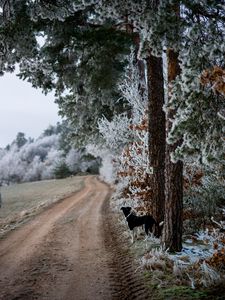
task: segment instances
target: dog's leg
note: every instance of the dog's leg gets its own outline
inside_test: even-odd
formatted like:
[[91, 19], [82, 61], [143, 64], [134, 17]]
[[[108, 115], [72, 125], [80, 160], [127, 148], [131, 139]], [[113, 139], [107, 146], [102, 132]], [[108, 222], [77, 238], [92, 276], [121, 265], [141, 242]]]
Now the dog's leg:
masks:
[[145, 241], [147, 241], [149, 234], [149, 230], [151, 233], [151, 229], [146, 223], [145, 225], [145, 230], [146, 236]]
[[145, 239], [145, 248], [147, 251], [148, 247], [148, 241], [149, 240]]
[[147, 233], [146, 236], [144, 240], [145, 242], [145, 248], [147, 251], [148, 247], [148, 241], [149, 235]]
[[147, 251], [148, 245], [148, 237], [149, 229], [146, 223], [145, 225], [145, 230], [146, 236], [144, 240], [145, 242], [145, 248]]
[[132, 238], [131, 242], [133, 245], [134, 241], [134, 228], [132, 231], [131, 239]]
[[141, 235], [143, 231], [143, 224], [141, 227], [137, 227], [137, 232], [136, 230], [137, 234], [137, 237], [141, 236]]
[[137, 227], [136, 234], [136, 239], [140, 234], [140, 227]]

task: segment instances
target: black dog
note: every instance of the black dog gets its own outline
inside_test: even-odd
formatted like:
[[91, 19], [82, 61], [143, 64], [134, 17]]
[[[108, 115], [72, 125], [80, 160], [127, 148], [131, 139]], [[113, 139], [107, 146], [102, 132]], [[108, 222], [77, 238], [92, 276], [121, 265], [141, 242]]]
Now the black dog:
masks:
[[134, 228], [137, 227], [144, 225], [145, 232], [148, 237], [149, 232], [153, 233], [153, 226], [155, 225], [159, 230], [160, 225], [156, 222], [154, 218], [151, 216], [150, 215], [138, 216], [133, 212], [131, 207], [121, 207], [121, 209], [123, 212], [127, 220], [129, 229], [133, 231], [132, 239], [132, 243], [134, 239]]

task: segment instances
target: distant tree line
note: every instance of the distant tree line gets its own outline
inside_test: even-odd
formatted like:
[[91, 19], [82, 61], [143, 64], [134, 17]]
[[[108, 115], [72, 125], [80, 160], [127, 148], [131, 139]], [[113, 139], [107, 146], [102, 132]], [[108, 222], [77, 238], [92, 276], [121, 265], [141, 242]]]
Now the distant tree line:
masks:
[[79, 173], [89, 172], [90, 173], [98, 173], [99, 164], [99, 160], [86, 153], [85, 148], [78, 150], [71, 146], [67, 141], [64, 134], [68, 131], [65, 125], [59, 123], [55, 126], [50, 126], [36, 139], [30, 138], [26, 138], [25, 134], [21, 132], [18, 133], [14, 141], [4, 149], [0, 149], [0, 185], [15, 183], [65, 177]]

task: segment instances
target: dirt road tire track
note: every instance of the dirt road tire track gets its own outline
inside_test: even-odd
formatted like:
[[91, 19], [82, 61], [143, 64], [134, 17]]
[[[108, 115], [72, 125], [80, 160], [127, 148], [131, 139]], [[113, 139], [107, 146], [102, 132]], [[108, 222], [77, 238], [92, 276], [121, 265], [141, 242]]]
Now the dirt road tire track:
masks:
[[123, 234], [123, 230], [118, 222], [118, 216], [110, 210], [110, 205], [109, 201], [105, 201], [102, 208], [103, 210], [102, 217], [103, 215], [103, 223], [106, 225], [101, 228], [104, 232], [103, 235], [105, 238], [105, 246], [110, 257], [108, 261], [110, 274], [110, 279], [112, 294], [112, 299], [116, 300], [118, 299], [125, 300], [138, 300], [151, 299], [149, 292], [145, 285], [142, 274], [138, 270], [140, 269], [138, 265], [135, 261], [133, 256], [130, 252], [130, 245], [126, 241]]
[[0, 241], [0, 300], [86, 300], [135, 299], [148, 299], [143, 283], [138, 274], [134, 272], [134, 265], [128, 250], [120, 236], [120, 230], [116, 224], [116, 218], [109, 208], [110, 189], [104, 184], [100, 182], [94, 177], [86, 177], [84, 189], [72, 196], [56, 204], [37, 216], [27, 224], [7, 236], [4, 240]]

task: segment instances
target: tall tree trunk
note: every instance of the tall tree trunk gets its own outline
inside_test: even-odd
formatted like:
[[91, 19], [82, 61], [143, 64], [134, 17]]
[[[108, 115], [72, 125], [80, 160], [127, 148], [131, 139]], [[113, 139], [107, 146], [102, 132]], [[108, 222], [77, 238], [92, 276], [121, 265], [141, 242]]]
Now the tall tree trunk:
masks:
[[[181, 251], [182, 247], [182, 230], [183, 194], [183, 164], [180, 160], [176, 163], [173, 163], [170, 158], [171, 153], [174, 151], [179, 144], [179, 142], [172, 145], [166, 144], [166, 154], [165, 183], [165, 213], [163, 239], [163, 243], [164, 249], [168, 249], [172, 252], [177, 251]], [[175, 80], [176, 76], [180, 74], [180, 69], [178, 59], [178, 54], [171, 49], [167, 50], [168, 68], [168, 83], [170, 88], [171, 81]], [[170, 120], [174, 117], [175, 111], [171, 109], [167, 114], [166, 118], [167, 136], [172, 124]], [[169, 90], [169, 98], [171, 91]]]
[[[164, 192], [165, 186], [165, 176], [164, 172], [165, 166], [165, 145], [166, 141], [165, 122], [165, 114], [163, 110], [164, 100], [164, 91], [163, 68], [162, 57], [156, 57], [150, 54], [150, 55], [147, 59], [148, 93], [148, 105], [149, 125], [148, 129], [149, 133], [149, 151], [150, 165], [152, 168], [153, 173], [150, 177], [150, 181], [149, 184], [152, 191], [152, 198], [150, 202], [151, 208], [151, 212], [158, 223], [164, 219], [164, 214], [165, 196]], [[155, 234], [158, 235], [159, 233], [159, 228], [156, 228]]]

